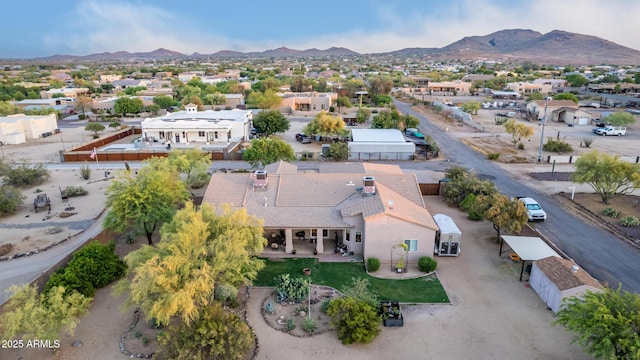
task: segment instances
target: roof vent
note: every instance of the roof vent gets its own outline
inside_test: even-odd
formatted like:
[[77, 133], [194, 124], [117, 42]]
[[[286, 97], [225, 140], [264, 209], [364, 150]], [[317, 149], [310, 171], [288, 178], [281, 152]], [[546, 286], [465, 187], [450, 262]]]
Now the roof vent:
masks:
[[376, 191], [375, 186], [375, 178], [372, 176], [364, 176], [363, 179], [363, 183], [364, 187], [363, 192], [364, 196], [370, 196], [375, 195]]
[[571, 271], [575, 273], [576, 272], [579, 270], [579, 266], [574, 264], [573, 266], [572, 264]]
[[253, 186], [254, 190], [257, 188], [264, 190], [266, 190], [268, 185], [268, 181], [267, 172], [264, 170], [256, 170], [253, 174]]

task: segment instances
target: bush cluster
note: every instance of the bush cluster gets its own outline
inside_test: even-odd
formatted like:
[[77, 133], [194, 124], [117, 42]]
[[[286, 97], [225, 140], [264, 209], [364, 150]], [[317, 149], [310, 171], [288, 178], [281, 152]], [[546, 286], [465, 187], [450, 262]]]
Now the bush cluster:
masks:
[[67, 294], [76, 291], [87, 297], [93, 297], [95, 293], [95, 289], [103, 287], [124, 275], [127, 267], [126, 263], [115, 254], [115, 243], [112, 241], [106, 244], [102, 244], [97, 241], [94, 241], [76, 252], [69, 263], [65, 266], [53, 273], [45, 285], [45, 293], [54, 287], [61, 286], [65, 288]]
[[308, 295], [310, 281], [308, 278], [296, 277], [291, 277], [290, 274], [283, 274], [276, 277], [276, 291], [278, 294], [277, 299], [279, 302], [288, 301], [292, 301], [298, 303], [304, 300]]
[[490, 153], [486, 155], [489, 160], [497, 160], [499, 158], [500, 154], [498, 153]]
[[380, 261], [379, 259], [374, 257], [371, 257], [367, 259], [367, 268], [369, 272], [374, 272], [378, 270], [380, 266]]
[[568, 143], [561, 140], [554, 140], [550, 138], [543, 146], [543, 150], [550, 152], [561, 153], [565, 153], [573, 151], [573, 150], [572, 146]]
[[21, 205], [26, 197], [19, 190], [12, 186], [2, 185], [0, 188], [0, 216], [14, 213], [19, 205]]
[[621, 219], [621, 225], [625, 227], [635, 227], [640, 225], [640, 221], [637, 217], [633, 216], [627, 216]]
[[613, 218], [618, 218], [621, 214], [621, 212], [620, 211], [610, 207], [608, 207], [603, 210], [603, 215]]
[[418, 266], [420, 270], [426, 273], [434, 272], [437, 267], [437, 261], [432, 258], [427, 256], [424, 256], [419, 258], [418, 262]]
[[23, 164], [5, 170], [4, 184], [15, 186], [27, 186], [40, 184], [46, 180], [50, 176], [49, 172], [42, 163], [34, 166]]
[[88, 194], [87, 190], [80, 186], [67, 186], [63, 191], [63, 192], [66, 196], [71, 197], [84, 196]]

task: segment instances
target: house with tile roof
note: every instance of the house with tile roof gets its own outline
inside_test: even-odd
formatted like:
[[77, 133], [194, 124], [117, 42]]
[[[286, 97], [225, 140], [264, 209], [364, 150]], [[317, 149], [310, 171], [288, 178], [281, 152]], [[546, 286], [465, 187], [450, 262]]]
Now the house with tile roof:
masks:
[[570, 100], [532, 100], [526, 103], [526, 110], [532, 114], [537, 114], [538, 119], [541, 121], [559, 121], [562, 117], [563, 113], [571, 109], [578, 110], [578, 105]]
[[529, 282], [531, 286], [555, 314], [561, 309], [563, 299], [574, 296], [580, 296], [587, 291], [602, 291], [603, 288], [599, 282], [573, 261], [555, 256], [551, 256], [546, 258], [535, 261], [532, 265]]
[[397, 165], [387, 165], [356, 163], [321, 164], [316, 172], [301, 172], [293, 164], [279, 162], [266, 166], [264, 170], [251, 173], [214, 173], [202, 201], [220, 207], [225, 204], [233, 208], [245, 208], [248, 213], [262, 219], [266, 237], [272, 249], [286, 253], [311, 254], [332, 254], [337, 251], [361, 255], [365, 258], [375, 257], [384, 262], [390, 261], [391, 252], [394, 245], [407, 244], [407, 261], [416, 261], [422, 256], [433, 256], [435, 236], [438, 227], [426, 207], [415, 174], [405, 174]]

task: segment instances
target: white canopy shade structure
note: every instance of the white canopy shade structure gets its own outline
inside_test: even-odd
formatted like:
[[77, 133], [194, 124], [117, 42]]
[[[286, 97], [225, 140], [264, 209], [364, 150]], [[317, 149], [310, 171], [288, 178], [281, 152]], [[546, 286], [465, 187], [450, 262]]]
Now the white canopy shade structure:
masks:
[[522, 266], [520, 274], [520, 280], [521, 282], [524, 270], [525, 262], [530, 262], [546, 258], [550, 256], [562, 257], [539, 237], [515, 236], [505, 235], [501, 235], [500, 248], [499, 256], [501, 256], [504, 242], [512, 249], [514, 253], [518, 255], [522, 262]]

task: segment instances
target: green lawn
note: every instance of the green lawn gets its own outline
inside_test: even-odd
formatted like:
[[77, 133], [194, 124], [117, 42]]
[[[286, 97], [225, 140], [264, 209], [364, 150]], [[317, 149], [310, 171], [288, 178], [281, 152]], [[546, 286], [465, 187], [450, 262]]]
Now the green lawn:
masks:
[[275, 286], [274, 280], [276, 276], [286, 273], [296, 276], [303, 276], [302, 268], [312, 268], [311, 281], [315, 284], [326, 285], [340, 290], [355, 277], [367, 278], [371, 284], [370, 288], [380, 299], [395, 300], [405, 303], [449, 303], [448, 296], [435, 276], [403, 280], [394, 280], [380, 279], [367, 275], [363, 263], [321, 263], [312, 258], [290, 258], [286, 259], [265, 259], [266, 267], [259, 273], [257, 278], [254, 282], [254, 286]]

